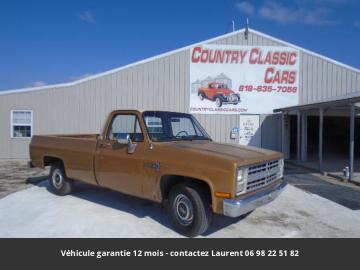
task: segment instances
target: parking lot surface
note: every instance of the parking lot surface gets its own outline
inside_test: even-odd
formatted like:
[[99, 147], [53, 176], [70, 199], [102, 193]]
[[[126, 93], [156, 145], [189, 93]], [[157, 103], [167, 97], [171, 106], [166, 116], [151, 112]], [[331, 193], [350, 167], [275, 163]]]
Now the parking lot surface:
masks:
[[[0, 200], [0, 237], [182, 237], [174, 231], [165, 211], [161, 205], [138, 199], [105, 189], [79, 184], [75, 193], [64, 197], [56, 196], [48, 191], [48, 181], [43, 181], [26, 189], [10, 194]], [[290, 185], [289, 184], [285, 191], [272, 203], [256, 210], [245, 219], [233, 219], [220, 216], [214, 216], [212, 225], [207, 233], [200, 237], [360, 237], [360, 213], [333, 201]], [[286, 176], [291, 183], [291, 177], [301, 177], [297, 174]]]

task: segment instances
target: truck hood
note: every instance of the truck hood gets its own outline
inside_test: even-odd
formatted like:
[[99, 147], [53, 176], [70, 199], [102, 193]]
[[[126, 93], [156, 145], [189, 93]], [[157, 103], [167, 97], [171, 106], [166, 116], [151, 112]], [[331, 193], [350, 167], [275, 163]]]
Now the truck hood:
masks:
[[216, 91], [219, 95], [221, 93], [222, 94], [229, 95], [235, 93], [233, 90], [229, 89], [215, 89], [218, 91]]
[[209, 141], [182, 141], [178, 142], [173, 142], [168, 145], [170, 147], [176, 148], [179, 150], [188, 151], [193, 154], [202, 154], [208, 156], [212, 156], [215, 158], [219, 158], [228, 160], [243, 165], [256, 163], [272, 159], [278, 159], [282, 157], [281, 153], [270, 150], [255, 147], [235, 145], [229, 144], [217, 143]]

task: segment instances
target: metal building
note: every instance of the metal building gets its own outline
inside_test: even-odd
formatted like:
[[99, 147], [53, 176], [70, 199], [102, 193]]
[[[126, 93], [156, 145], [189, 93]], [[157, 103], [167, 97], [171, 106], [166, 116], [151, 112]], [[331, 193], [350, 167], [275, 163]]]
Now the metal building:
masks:
[[[189, 112], [190, 104], [190, 95], [194, 94], [207, 78], [200, 77], [192, 81], [190, 63], [192, 49], [196, 46], [230, 46], [266, 47], [269, 52], [273, 48], [291, 48], [298, 52], [298, 96], [295, 103], [272, 104], [275, 112], [263, 113], [255, 109], [248, 114], [259, 116], [256, 131], [252, 134], [254, 145], [285, 152], [288, 158], [306, 161], [312, 158], [318, 159], [319, 149], [323, 144], [316, 141], [307, 142], [312, 135], [307, 127], [311, 125], [311, 132], [319, 121], [311, 118], [311, 116], [324, 120], [323, 116], [330, 115], [340, 117], [356, 118], [355, 108], [356, 98], [360, 98], [360, 71], [354, 68], [252, 29], [243, 29], [163, 54], [77, 81], [63, 84], [6, 91], [0, 92], [0, 159], [28, 159], [28, 146], [33, 134], [43, 134], [99, 133], [109, 112], [115, 109], [129, 109], [138, 108]], [[192, 112], [206, 129], [215, 141], [238, 144], [241, 140], [241, 112], [225, 114], [204, 114]], [[342, 125], [342, 120], [338, 118], [319, 131], [332, 133], [332, 126], [340, 125], [342, 129], [347, 129], [348, 125]], [[234, 87], [234, 83], [222, 71], [213, 74], [209, 74], [209, 78], [218, 78]], [[330, 101], [341, 102], [330, 110], [327, 109]], [[347, 121], [352, 128], [359, 123]], [[342, 136], [354, 138], [354, 133]], [[320, 138], [317, 132], [315, 137]], [[360, 153], [355, 153], [356, 158]]]

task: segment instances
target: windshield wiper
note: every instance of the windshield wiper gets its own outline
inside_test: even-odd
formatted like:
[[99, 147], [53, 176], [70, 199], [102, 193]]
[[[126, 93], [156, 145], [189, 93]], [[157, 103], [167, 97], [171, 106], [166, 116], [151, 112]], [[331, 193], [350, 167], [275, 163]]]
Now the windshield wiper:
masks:
[[212, 141], [211, 140], [210, 138], [194, 135], [192, 136], [185, 136], [181, 137], [181, 140], [193, 141], [194, 140], [208, 140]]
[[211, 141], [211, 139], [210, 138], [201, 136], [194, 135], [192, 136], [177, 136], [179, 137], [173, 136], [165, 136], [159, 137], [155, 140], [158, 141], [185, 141], [202, 140], [207, 140]]
[[176, 136], [178, 137], [174, 136], [174, 138], [173, 136], [174, 140], [178, 141], [182, 140], [191, 141], [194, 139], [188, 136]]
[[206, 137], [200, 137], [200, 136], [196, 138], [199, 140], [207, 140], [211, 141], [211, 139]]

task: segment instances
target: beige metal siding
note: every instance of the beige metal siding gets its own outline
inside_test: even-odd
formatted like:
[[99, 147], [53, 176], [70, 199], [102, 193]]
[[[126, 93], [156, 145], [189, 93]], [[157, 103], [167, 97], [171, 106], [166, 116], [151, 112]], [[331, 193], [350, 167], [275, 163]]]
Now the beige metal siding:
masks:
[[[0, 158], [28, 158], [28, 149], [29, 139], [10, 139], [10, 110], [15, 109], [32, 109], [34, 122], [33, 129], [33, 134], [47, 134], [98, 133], [102, 128], [109, 112], [115, 109], [155, 109], [187, 112], [189, 107], [190, 84], [189, 69], [190, 50], [187, 49], [143, 63], [70, 86], [28, 92], [0, 95]], [[305, 52], [300, 52], [300, 104], [312, 103], [326, 99], [360, 92], [360, 77], [359, 73]], [[239, 115], [195, 115], [216, 142], [236, 143], [238, 141], [230, 140], [230, 132], [232, 128], [239, 126]], [[271, 116], [261, 115], [262, 147], [280, 150], [280, 142], [281, 126], [278, 116]], [[238, 33], [210, 42], [216, 44], [275, 46], [287, 45], [249, 31], [248, 41], [244, 38], [244, 33]]]

